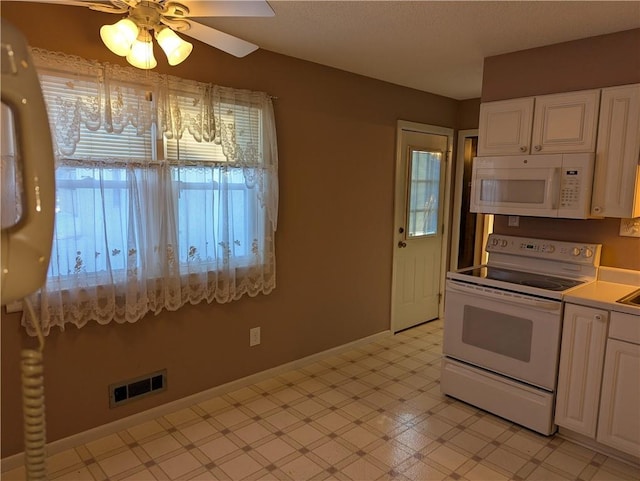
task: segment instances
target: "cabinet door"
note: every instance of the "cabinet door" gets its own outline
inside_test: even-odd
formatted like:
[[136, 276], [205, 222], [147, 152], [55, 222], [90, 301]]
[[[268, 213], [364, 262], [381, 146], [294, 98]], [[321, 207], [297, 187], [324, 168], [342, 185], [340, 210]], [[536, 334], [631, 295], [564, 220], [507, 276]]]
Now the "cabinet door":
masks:
[[600, 115], [591, 214], [597, 216], [631, 218], [640, 216], [640, 167], [638, 163], [640, 152], [640, 84], [602, 89], [602, 97]]
[[480, 107], [480, 112], [477, 156], [524, 154], [529, 153], [529, 149], [534, 101], [534, 98], [521, 98], [510, 100], [482, 103]]
[[603, 362], [606, 342], [608, 315], [606, 311], [566, 303], [563, 325], [555, 416], [555, 424], [595, 439]]
[[600, 90], [589, 90], [536, 97], [532, 137], [532, 153], [594, 152], [595, 148], [599, 103]]
[[602, 385], [602, 395], [598, 428], [597, 441], [640, 458], [640, 345], [609, 339], [607, 345], [607, 350]]

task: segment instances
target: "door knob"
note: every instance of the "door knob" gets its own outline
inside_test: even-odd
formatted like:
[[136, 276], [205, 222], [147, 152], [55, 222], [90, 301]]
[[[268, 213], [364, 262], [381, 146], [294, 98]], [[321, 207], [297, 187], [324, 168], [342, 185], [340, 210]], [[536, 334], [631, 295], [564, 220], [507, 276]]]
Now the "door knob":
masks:
[[398, 247], [401, 248], [405, 248], [407, 246], [406, 242], [402, 241], [399, 241], [398, 243]]

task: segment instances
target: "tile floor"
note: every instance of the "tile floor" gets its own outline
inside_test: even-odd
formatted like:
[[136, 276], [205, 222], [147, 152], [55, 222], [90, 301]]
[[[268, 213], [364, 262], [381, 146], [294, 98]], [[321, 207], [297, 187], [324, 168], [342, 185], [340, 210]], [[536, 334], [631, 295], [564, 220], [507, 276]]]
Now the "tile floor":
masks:
[[[625, 480], [640, 479], [640, 469], [556, 437], [547, 438], [440, 394], [438, 381], [441, 353], [442, 321], [434, 321], [387, 338], [309, 363], [304, 367], [220, 396], [50, 457], [48, 465], [49, 480], [227, 480], [240, 481], [263, 480], [340, 480], [347, 481], [390, 480], [407, 481], [430, 480]], [[24, 467], [2, 474], [2, 480], [24, 480]]]

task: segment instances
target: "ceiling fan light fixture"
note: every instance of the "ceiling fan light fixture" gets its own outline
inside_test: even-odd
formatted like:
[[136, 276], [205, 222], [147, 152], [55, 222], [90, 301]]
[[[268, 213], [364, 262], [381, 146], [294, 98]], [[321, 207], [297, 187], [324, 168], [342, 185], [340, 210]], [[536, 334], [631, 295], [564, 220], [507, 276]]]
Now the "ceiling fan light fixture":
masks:
[[153, 54], [153, 47], [150, 34], [145, 29], [141, 29], [137, 39], [133, 43], [129, 52], [126, 57], [126, 60], [135, 67], [142, 69], [151, 69], [157, 67], [157, 62]]
[[132, 20], [125, 18], [112, 25], [105, 25], [100, 28], [100, 35], [102, 40], [109, 50], [119, 56], [127, 56], [131, 49], [132, 45], [138, 36], [138, 27]]
[[173, 66], [177, 65], [186, 59], [190, 54], [193, 48], [192, 44], [182, 39], [170, 28], [165, 27], [155, 32], [155, 38], [167, 57], [169, 65]]

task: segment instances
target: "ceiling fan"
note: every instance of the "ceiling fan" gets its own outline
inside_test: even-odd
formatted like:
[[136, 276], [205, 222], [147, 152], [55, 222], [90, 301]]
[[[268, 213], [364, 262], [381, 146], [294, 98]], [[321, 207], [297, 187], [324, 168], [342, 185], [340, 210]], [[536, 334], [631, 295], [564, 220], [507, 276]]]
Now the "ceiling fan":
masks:
[[[202, 23], [208, 17], [231, 16], [249, 16], [266, 17], [275, 16], [274, 12], [266, 0], [179, 0], [111, 0], [107, 1], [61, 0], [34, 0], [43, 3], [52, 3], [87, 7], [93, 10], [127, 16], [114, 24], [102, 26], [100, 36], [107, 47], [116, 54], [125, 57], [130, 64], [143, 69], [154, 68], [157, 64], [153, 54], [151, 39], [153, 35], [167, 56], [170, 65], [177, 65], [189, 56], [193, 45], [179, 37], [175, 32], [188, 36], [238, 57], [243, 57], [259, 48], [257, 45], [225, 33]], [[12, 0], [16, 1], [35, 1], [33, 0]]]

